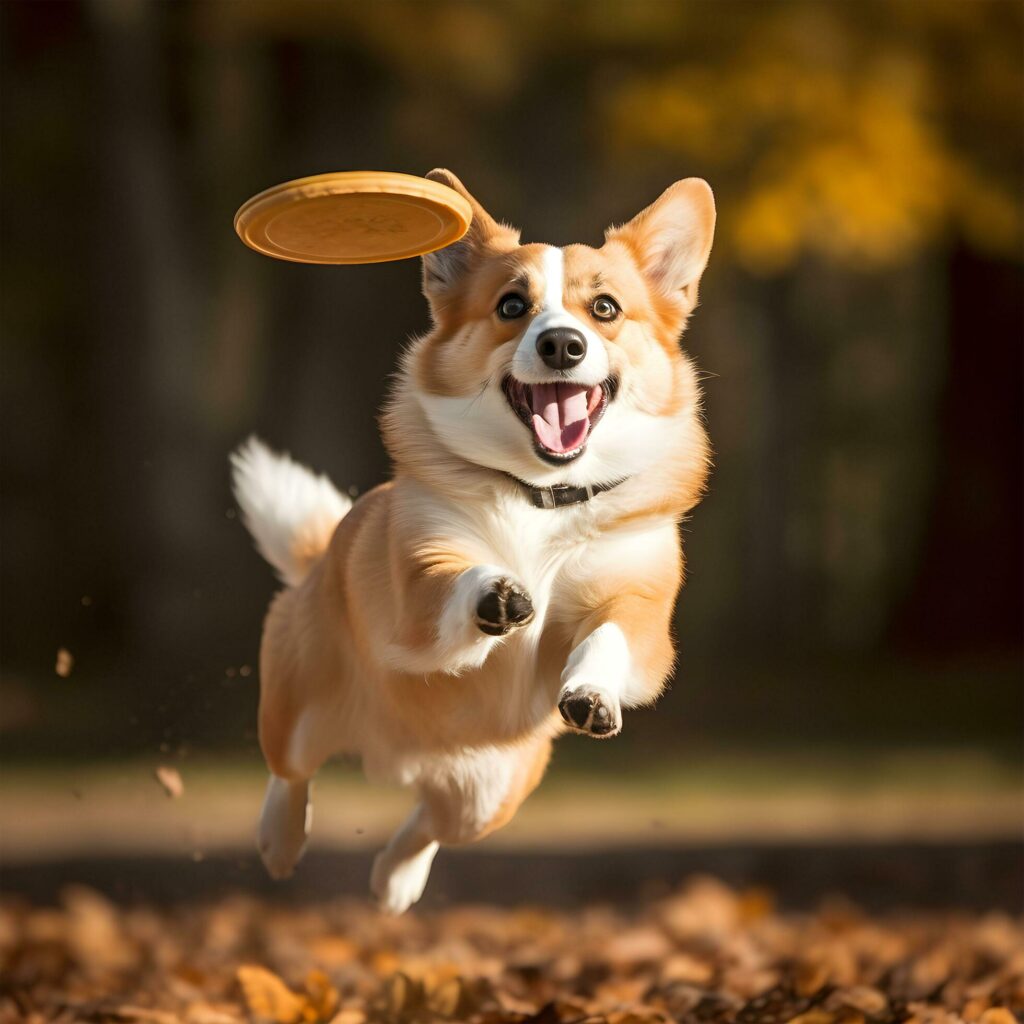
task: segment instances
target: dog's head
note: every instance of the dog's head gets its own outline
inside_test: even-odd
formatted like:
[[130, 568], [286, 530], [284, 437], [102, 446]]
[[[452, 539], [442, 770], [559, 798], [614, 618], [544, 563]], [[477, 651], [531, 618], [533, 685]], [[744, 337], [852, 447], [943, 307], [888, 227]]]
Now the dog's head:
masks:
[[692, 367], [679, 348], [679, 336], [697, 300], [697, 287], [711, 250], [715, 213], [712, 191], [702, 179], [679, 180], [628, 224], [607, 230], [602, 247], [520, 244], [518, 231], [494, 221], [451, 172], [436, 169], [427, 176], [460, 192], [473, 205], [473, 225], [461, 241], [423, 258], [423, 287], [433, 315], [434, 329], [412, 346], [406, 365], [406, 380], [439, 443], [463, 460], [508, 473], [538, 485], [602, 483], [629, 477], [678, 450], [689, 430], [696, 432], [698, 395]]

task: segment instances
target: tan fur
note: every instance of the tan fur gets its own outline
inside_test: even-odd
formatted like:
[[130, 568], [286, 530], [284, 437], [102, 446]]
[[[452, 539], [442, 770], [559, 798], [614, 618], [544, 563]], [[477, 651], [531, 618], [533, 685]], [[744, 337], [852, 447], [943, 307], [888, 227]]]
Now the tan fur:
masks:
[[486, 823], [476, 838], [480, 839], [503, 827], [511, 820], [524, 801], [537, 787], [542, 779], [550, 760], [552, 745], [551, 737], [541, 735], [535, 742], [522, 748], [517, 764], [517, 771], [505, 800], [493, 818]]
[[[458, 252], [429, 263], [424, 283], [435, 327], [409, 349], [381, 424], [395, 479], [363, 496], [338, 526], [319, 559], [304, 532], [294, 556], [313, 565], [304, 582], [277, 595], [266, 618], [261, 657], [260, 741], [271, 772], [286, 780], [309, 779], [327, 758], [340, 752], [361, 756], [368, 774], [416, 782], [424, 807], [402, 841], [415, 853], [431, 838], [462, 843], [504, 826], [545, 772], [552, 737], [565, 730], [556, 706], [570, 657], [601, 625], [614, 624], [627, 640], [633, 672], [628, 705], [654, 701], [675, 661], [669, 626], [684, 567], [676, 524], [700, 500], [709, 459], [695, 374], [677, 339], [696, 301], [697, 282], [707, 258], [714, 212], [707, 185], [681, 181], [629, 225], [610, 231], [602, 249], [575, 244], [564, 249], [565, 309], [582, 319], [596, 290], [613, 294], [626, 314], [615, 324], [594, 323], [631, 409], [665, 423], [664, 452], [655, 469], [639, 473], [578, 510], [528, 510], [514, 480], [449, 450], [432, 427], [419, 396], [474, 397], [493, 377], [523, 324], [499, 322], [494, 307], [511, 282], [520, 282], [530, 302], [540, 302], [543, 245], [519, 245], [517, 232], [496, 223], [447, 171], [432, 174], [463, 192], [474, 203], [474, 228]], [[543, 578], [550, 590], [534, 624], [493, 643], [483, 663], [454, 672], [449, 665], [428, 665], [439, 636], [439, 621], [468, 569], [495, 564], [531, 581]], [[468, 815], [432, 759], [458, 756], [462, 750], [490, 750], [509, 771], [498, 804]], [[697, 209], [693, 251], [670, 259], [649, 255], [667, 214], [682, 201]], [[533, 532], [550, 528], [561, 517], [551, 556], [525, 557]], [[544, 483], [552, 473], [538, 463], [535, 476]]]

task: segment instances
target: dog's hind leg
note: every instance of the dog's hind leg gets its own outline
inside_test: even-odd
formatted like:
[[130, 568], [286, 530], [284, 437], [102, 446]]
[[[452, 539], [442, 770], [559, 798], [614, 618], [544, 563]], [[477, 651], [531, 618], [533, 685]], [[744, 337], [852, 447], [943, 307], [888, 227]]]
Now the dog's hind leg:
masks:
[[384, 912], [400, 915], [421, 897], [439, 844], [459, 845], [475, 841], [507, 823], [525, 798], [537, 785], [546, 767], [550, 751], [550, 739], [544, 734], [513, 748], [484, 750], [472, 755], [465, 755], [430, 772], [420, 783], [421, 802], [375, 860], [371, 877], [371, 889]]
[[303, 854], [312, 823], [312, 805], [310, 801], [312, 778], [321, 765], [333, 752], [330, 741], [330, 716], [320, 707], [313, 705], [300, 715], [288, 738], [285, 758], [269, 759], [271, 770], [258, 828], [258, 849], [268, 872], [275, 879], [288, 878]]
[[426, 884], [434, 857], [439, 847], [426, 805], [421, 802], [413, 811], [374, 862], [371, 877], [371, 889], [383, 912], [394, 915], [401, 914], [420, 899]]
[[267, 871], [275, 880], [289, 877], [305, 848], [312, 821], [312, 805], [309, 801], [310, 779], [292, 781], [270, 774], [258, 830], [258, 848]]

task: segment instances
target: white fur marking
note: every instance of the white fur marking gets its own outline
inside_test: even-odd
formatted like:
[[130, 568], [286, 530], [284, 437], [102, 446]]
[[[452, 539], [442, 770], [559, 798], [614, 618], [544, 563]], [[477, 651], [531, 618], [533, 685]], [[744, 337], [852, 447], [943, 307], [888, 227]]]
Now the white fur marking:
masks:
[[559, 247], [547, 246], [542, 257], [542, 263], [544, 275], [544, 304], [542, 312], [566, 312], [563, 302], [564, 286], [564, 253]]
[[435, 840], [407, 860], [394, 863], [384, 852], [375, 859], [371, 881], [371, 890], [378, 899], [381, 911], [386, 914], [396, 916], [402, 914], [422, 897], [439, 844]]
[[603, 381], [609, 376], [610, 366], [603, 339], [584, 322], [568, 312], [564, 305], [564, 252], [559, 248], [547, 245], [542, 256], [544, 280], [543, 303], [541, 311], [528, 325], [513, 357], [512, 368], [515, 377], [525, 383], [544, 383], [553, 380], [551, 369], [545, 365], [536, 350], [536, 338], [545, 330], [556, 327], [571, 327], [581, 332], [587, 343], [587, 355], [577, 366], [557, 379], [590, 387]]
[[447, 671], [455, 673], [463, 669], [481, 666], [497, 639], [481, 632], [476, 624], [476, 608], [481, 598], [499, 578], [508, 575], [501, 568], [488, 565], [478, 565], [462, 573], [457, 580], [440, 619], [438, 630], [438, 642], [443, 651], [450, 652], [454, 666]]
[[509, 572], [493, 565], [478, 565], [464, 571], [456, 580], [439, 618], [436, 641], [430, 649], [422, 652], [412, 651], [394, 643], [387, 651], [387, 662], [404, 671], [425, 673], [439, 671], [454, 675], [483, 665], [492, 648], [503, 639], [483, 633], [476, 624], [476, 610], [479, 600], [497, 579], [510, 577]]
[[431, 866], [440, 844], [428, 834], [424, 809], [421, 804], [413, 812], [375, 859], [372, 869], [370, 885], [372, 893], [377, 897], [381, 910], [386, 914], [399, 915], [420, 899], [429, 876]]
[[274, 879], [283, 879], [291, 875], [295, 865], [303, 854], [312, 823], [312, 805], [308, 800], [308, 782], [304, 780], [292, 782], [271, 774], [268, 784], [260, 820], [258, 838], [258, 849], [268, 872]]
[[627, 693], [630, 678], [631, 658], [626, 638], [621, 628], [614, 623], [605, 623], [597, 628], [571, 652], [562, 675], [562, 697], [571, 692], [582, 690], [598, 692], [609, 699], [609, 703], [619, 704]]
[[476, 747], [425, 766], [420, 778], [421, 791], [430, 793], [430, 820], [431, 837], [450, 845], [471, 842], [494, 819], [508, 795], [516, 767], [517, 751], [492, 747]]

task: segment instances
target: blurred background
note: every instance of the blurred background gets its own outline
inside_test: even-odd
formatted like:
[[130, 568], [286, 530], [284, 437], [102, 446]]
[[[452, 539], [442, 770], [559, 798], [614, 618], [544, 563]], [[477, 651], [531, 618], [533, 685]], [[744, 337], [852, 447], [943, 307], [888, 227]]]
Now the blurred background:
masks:
[[[655, 712], [632, 713], [614, 744], [563, 740], [549, 781], [503, 843], [547, 838], [567, 794], [598, 786], [624, 793], [623, 837], [646, 844], [746, 837], [1000, 837], [1018, 833], [1022, 737], [1022, 130], [1022, 7], [1010, 0], [865, 2], [385, 2], [4, 2], [2, 37], [2, 732], [8, 853], [104, 847], [136, 819], [141, 846], [246, 844], [262, 786], [254, 733], [258, 628], [275, 583], [235, 517], [226, 456], [251, 431], [359, 492], [389, 474], [375, 419], [404, 340], [428, 326], [415, 262], [328, 268], [278, 263], [245, 249], [231, 230], [234, 211], [249, 195], [289, 178], [337, 169], [454, 170], [493, 214], [522, 228], [524, 240], [595, 243], [682, 176], [705, 176], [719, 201], [718, 239], [684, 346], [702, 370], [716, 465], [708, 496], [684, 527], [690, 575], [678, 608], [679, 676]], [[168, 810], [148, 772], [159, 763], [178, 768], [196, 804]], [[375, 840], [397, 817], [385, 799], [363, 831], [320, 819], [338, 844]]]

